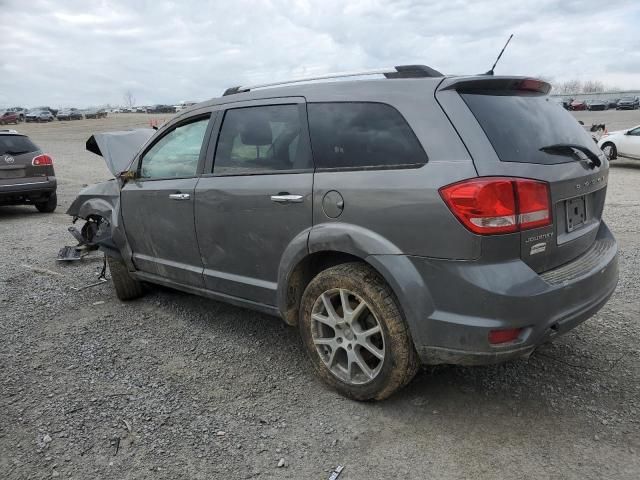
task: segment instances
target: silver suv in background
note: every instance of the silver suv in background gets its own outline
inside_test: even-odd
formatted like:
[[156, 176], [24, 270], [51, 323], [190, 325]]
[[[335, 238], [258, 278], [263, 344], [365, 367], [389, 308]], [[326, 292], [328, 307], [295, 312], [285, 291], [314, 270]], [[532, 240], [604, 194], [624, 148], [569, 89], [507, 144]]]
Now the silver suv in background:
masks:
[[360, 400], [383, 399], [410, 381], [421, 363], [486, 364], [529, 355], [538, 345], [571, 329], [594, 314], [613, 293], [618, 278], [616, 242], [602, 219], [608, 175], [608, 160], [572, 116], [548, 97], [549, 84], [532, 78], [481, 76], [447, 77], [425, 66], [405, 66], [377, 72], [382, 79], [231, 88], [222, 97], [190, 107], [157, 130], [93, 135], [86, 144], [89, 150], [103, 155], [117, 179], [83, 190], [67, 212], [96, 224], [101, 238], [86, 238], [106, 251], [117, 296], [125, 301], [143, 294], [142, 282], [156, 283], [279, 316], [298, 329], [317, 376], [345, 395]]

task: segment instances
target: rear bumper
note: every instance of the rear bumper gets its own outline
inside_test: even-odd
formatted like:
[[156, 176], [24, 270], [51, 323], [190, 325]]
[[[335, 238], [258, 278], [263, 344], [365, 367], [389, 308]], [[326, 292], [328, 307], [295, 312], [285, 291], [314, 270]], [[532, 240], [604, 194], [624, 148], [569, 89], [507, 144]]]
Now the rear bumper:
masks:
[[[480, 261], [452, 261], [428, 259], [421, 257], [407, 257], [418, 275], [412, 283], [423, 282], [424, 298], [418, 300], [415, 294], [409, 295], [399, 287], [394, 288], [404, 309], [417, 351], [423, 363], [430, 364], [448, 363], [467, 365], [489, 364], [528, 355], [540, 344], [570, 330], [596, 313], [606, 302], [614, 291], [618, 280], [617, 245], [606, 225], [602, 222], [596, 241], [589, 251], [567, 264], [540, 275], [519, 260], [488, 264]], [[520, 335], [516, 341], [496, 346], [489, 344], [488, 335], [491, 329], [522, 328]], [[395, 260], [388, 258], [383, 262], [388, 265]]]
[[56, 191], [57, 185], [56, 177], [52, 176], [46, 177], [31, 177], [15, 179], [0, 179], [0, 205], [27, 203], [38, 201], [45, 200]]

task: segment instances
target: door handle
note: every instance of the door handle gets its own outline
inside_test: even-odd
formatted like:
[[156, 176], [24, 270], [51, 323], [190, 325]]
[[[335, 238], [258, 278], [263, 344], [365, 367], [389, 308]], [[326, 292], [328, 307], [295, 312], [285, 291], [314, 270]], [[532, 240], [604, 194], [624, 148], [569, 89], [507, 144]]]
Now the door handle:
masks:
[[277, 195], [273, 195], [270, 197], [272, 202], [285, 204], [286, 203], [303, 203], [303, 195], [295, 194], [279, 194]]
[[190, 194], [186, 193], [176, 193], [174, 194], [170, 194], [169, 197], [170, 199], [175, 200], [189, 200], [190, 198]]

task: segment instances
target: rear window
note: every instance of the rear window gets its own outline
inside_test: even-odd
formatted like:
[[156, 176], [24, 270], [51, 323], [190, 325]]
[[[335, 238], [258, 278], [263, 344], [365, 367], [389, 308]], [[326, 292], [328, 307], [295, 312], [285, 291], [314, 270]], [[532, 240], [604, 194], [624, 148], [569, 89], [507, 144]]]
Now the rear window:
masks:
[[426, 163], [427, 157], [411, 128], [396, 109], [387, 104], [356, 102], [337, 102], [333, 103], [308, 103], [308, 116], [314, 161], [318, 168], [388, 168], [408, 166], [420, 166]]
[[501, 161], [508, 162], [547, 164], [555, 164], [576, 161], [575, 157], [540, 151], [541, 148], [559, 144], [575, 144], [587, 147], [597, 154], [601, 153], [591, 137], [570, 113], [546, 96], [532, 95], [498, 95], [494, 93], [475, 93], [461, 93], [461, 96], [479, 122]]
[[28, 137], [17, 135], [0, 135], [0, 155], [16, 155], [38, 151], [39, 149]]

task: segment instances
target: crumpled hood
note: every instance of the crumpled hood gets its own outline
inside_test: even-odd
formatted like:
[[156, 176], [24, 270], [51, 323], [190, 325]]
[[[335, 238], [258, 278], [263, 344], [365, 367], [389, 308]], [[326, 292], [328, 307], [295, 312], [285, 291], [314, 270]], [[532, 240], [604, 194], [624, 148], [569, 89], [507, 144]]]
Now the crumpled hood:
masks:
[[91, 152], [103, 157], [106, 163], [108, 168], [114, 176], [128, 169], [134, 157], [142, 147], [156, 131], [153, 129], [141, 128], [132, 130], [98, 133], [92, 135], [86, 142], [86, 149]]

